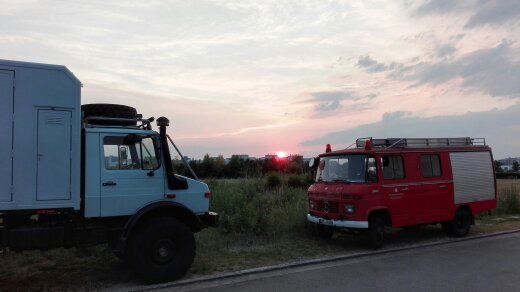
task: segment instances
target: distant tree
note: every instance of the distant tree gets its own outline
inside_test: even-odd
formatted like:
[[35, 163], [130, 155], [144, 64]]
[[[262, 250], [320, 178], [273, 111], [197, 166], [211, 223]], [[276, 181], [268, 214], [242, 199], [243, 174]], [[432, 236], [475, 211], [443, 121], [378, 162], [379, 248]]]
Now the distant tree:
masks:
[[502, 173], [503, 171], [501, 167], [501, 162], [496, 160], [494, 162], [495, 172], [498, 173]]
[[219, 155], [216, 159], [215, 157], [214, 164], [213, 173], [212, 175], [213, 177], [222, 178], [224, 174], [225, 162], [223, 155]]
[[515, 172], [518, 172], [520, 168], [519, 162], [518, 161], [514, 161], [516, 162], [513, 162], [512, 166], [512, 170]]

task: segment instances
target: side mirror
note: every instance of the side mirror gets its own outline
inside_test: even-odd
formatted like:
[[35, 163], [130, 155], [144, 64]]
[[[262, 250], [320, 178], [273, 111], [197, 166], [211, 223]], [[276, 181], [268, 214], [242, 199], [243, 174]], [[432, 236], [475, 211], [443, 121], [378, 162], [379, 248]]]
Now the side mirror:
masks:
[[319, 157], [315, 158], [311, 158], [309, 161], [309, 166], [310, 168], [314, 168], [318, 167], [319, 161], [320, 161]]

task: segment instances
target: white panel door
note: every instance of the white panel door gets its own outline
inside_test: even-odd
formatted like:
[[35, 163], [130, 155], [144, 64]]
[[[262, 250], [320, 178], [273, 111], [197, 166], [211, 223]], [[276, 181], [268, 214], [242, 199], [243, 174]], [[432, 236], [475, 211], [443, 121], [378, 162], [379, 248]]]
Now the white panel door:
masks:
[[48, 110], [38, 110], [38, 119], [37, 182], [37, 200], [70, 200], [71, 198], [71, 113], [70, 111]]

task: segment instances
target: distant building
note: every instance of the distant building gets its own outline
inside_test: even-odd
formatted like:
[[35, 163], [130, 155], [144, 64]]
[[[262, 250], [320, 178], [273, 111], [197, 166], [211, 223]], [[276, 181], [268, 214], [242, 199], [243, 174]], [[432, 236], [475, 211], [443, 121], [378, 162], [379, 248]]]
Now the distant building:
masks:
[[232, 160], [233, 158], [238, 159], [244, 161], [251, 160], [251, 156], [250, 158], [249, 155], [245, 154], [233, 154], [231, 158]]

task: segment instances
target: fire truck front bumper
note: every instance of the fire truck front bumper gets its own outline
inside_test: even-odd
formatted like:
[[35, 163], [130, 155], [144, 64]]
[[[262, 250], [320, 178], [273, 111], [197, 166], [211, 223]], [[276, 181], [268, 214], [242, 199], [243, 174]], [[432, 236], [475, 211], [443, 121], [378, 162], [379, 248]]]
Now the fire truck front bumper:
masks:
[[353, 228], [364, 229], [368, 228], [368, 221], [359, 221], [337, 220], [330, 220], [322, 218], [321, 218], [308, 214], [307, 216], [307, 220], [314, 223], [324, 225], [336, 227], [341, 228]]

